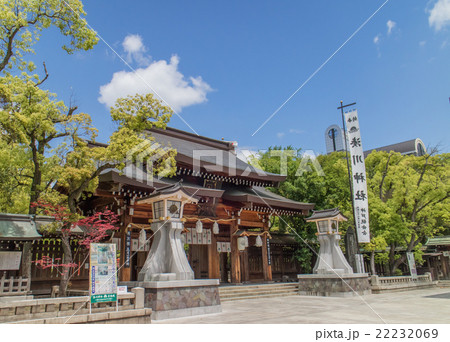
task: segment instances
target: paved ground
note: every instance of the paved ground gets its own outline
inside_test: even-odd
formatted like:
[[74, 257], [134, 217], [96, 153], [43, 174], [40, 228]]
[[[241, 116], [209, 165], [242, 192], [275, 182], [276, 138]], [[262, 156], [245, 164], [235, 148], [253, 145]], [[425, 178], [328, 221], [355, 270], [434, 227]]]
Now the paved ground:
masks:
[[361, 297], [340, 298], [326, 297], [293, 296], [264, 299], [253, 299], [222, 303], [222, 313], [152, 322], [161, 324], [174, 323], [187, 323], [193, 324], [200, 323], [233, 324], [246, 323], [279, 323], [308, 324], [322, 323], [329, 324], [338, 323], [342, 324], [353, 323], [369, 324], [380, 323], [407, 323], [411, 324], [418, 323], [450, 323], [450, 288], [431, 289], [368, 295]]

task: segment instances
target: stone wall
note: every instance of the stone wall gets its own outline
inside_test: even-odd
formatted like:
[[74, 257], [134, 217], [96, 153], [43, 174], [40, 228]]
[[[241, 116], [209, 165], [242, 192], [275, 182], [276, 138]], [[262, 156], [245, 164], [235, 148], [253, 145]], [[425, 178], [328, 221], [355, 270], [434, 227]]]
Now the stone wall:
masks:
[[299, 295], [330, 296], [348, 296], [369, 294], [372, 292], [367, 274], [357, 274], [337, 276], [338, 275], [319, 275], [315, 274], [313, 275], [299, 275]]
[[217, 287], [202, 286], [200, 287], [190, 287], [168, 288], [159, 289], [151, 288], [146, 289], [145, 298], [145, 307], [153, 308], [157, 311], [175, 310], [198, 307], [220, 305], [220, 299], [218, 289]]

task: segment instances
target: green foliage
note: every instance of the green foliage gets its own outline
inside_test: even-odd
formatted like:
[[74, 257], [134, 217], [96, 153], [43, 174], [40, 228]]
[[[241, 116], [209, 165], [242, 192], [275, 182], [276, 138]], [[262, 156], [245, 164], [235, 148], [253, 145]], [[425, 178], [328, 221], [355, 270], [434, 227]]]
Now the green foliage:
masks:
[[[369, 199], [371, 242], [363, 245], [366, 251], [376, 251], [375, 256], [377, 261], [389, 261], [392, 275], [404, 260], [405, 254], [390, 253], [386, 252], [388, 245], [392, 252], [399, 248], [408, 251], [415, 251], [416, 260], [421, 263], [421, 253], [418, 248], [425, 240], [449, 228], [450, 216], [450, 181], [450, 154], [429, 155], [418, 157], [410, 155], [405, 157], [398, 153], [373, 152], [366, 158], [366, 165]], [[278, 187], [270, 190], [295, 201], [315, 203], [315, 210], [339, 207], [342, 213], [349, 218], [349, 222], [340, 226], [340, 230], [344, 235], [349, 223], [353, 225], [353, 217], [345, 153], [341, 152], [318, 156], [317, 159], [324, 173], [323, 177], [315, 170], [314, 165], [305, 163], [300, 154], [300, 149], [275, 147], [270, 149], [257, 160], [259, 166], [266, 171], [285, 174], [288, 178]], [[279, 221], [279, 231], [286, 231], [283, 219], [304, 239], [314, 240], [315, 227], [307, 224], [301, 219], [286, 217]], [[305, 260], [308, 255], [307, 248], [300, 252], [299, 260]], [[282, 167], [280, 162], [284, 157], [288, 166]], [[309, 165], [310, 172], [298, 172], [305, 170], [305, 165]]]
[[51, 27], [57, 28], [63, 36], [68, 37], [69, 43], [61, 46], [66, 52], [71, 53], [76, 50], [90, 50], [98, 41], [95, 32], [88, 27], [86, 20], [82, 17], [85, 15], [82, 2], [78, 0], [3, 0], [0, 4], [0, 53], [0, 71], [7, 69], [12, 69], [16, 66], [21, 70], [26, 70], [31, 71], [35, 68], [32, 62], [27, 62], [24, 58], [26, 54], [34, 53], [33, 46], [39, 38], [42, 31]]
[[28, 212], [29, 194], [30, 179], [27, 176], [31, 174], [32, 165], [30, 161], [30, 157], [26, 150], [21, 146], [17, 144], [7, 142], [3, 135], [0, 139], [0, 212], [9, 213], [20, 213], [24, 214]]

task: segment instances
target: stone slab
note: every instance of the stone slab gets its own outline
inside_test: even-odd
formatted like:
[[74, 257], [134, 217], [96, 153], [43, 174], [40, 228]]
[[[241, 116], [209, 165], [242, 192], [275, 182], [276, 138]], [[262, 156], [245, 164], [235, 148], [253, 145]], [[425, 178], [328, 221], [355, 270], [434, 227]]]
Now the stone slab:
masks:
[[341, 279], [341, 278], [345, 279], [350, 278], [368, 278], [368, 274], [367, 273], [363, 273], [343, 274], [339, 274], [331, 273], [329, 274], [301, 274], [297, 275], [298, 280], [299, 279], [324, 279], [328, 278], [333, 279], [337, 278]]
[[218, 313], [222, 312], [221, 305], [213, 305], [215, 306], [210, 306], [190, 308], [162, 311], [154, 311], [152, 315], [152, 320], [162, 320], [179, 318], [184, 317], [188, 317], [202, 315], [206, 315]]
[[219, 286], [219, 279], [197, 279], [195, 280], [183, 280], [161, 281], [137, 281], [119, 282], [119, 285], [125, 285], [131, 287], [156, 288], [165, 288], [188, 287], [213, 286]]
[[146, 308], [152, 308], [153, 312], [152, 319], [161, 319], [176, 318], [194, 315], [201, 315], [220, 312], [221, 306], [219, 291], [219, 279], [198, 279], [195, 280], [157, 281], [159, 282], [150, 281], [120, 282], [120, 285], [126, 285], [130, 287], [140, 287], [145, 289], [144, 302]]
[[366, 274], [348, 274], [340, 276], [333, 274], [310, 274], [306, 275], [298, 275], [298, 290], [299, 295], [310, 296], [341, 297], [345, 297], [371, 294], [371, 288], [368, 275]]

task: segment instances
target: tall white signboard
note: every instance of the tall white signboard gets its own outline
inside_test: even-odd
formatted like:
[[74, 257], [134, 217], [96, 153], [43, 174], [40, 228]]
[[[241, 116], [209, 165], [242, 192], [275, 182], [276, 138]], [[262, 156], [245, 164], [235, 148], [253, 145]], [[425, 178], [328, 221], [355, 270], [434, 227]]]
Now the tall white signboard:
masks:
[[353, 192], [354, 213], [356, 222], [355, 223], [359, 243], [370, 243], [369, 218], [368, 199], [365, 164], [358, 118], [357, 111], [355, 110], [345, 113], [344, 115], [346, 123], [346, 131], [350, 153], [350, 158], [352, 174]]
[[410, 272], [412, 279], [418, 279], [416, 266], [415, 262], [414, 253], [410, 252], [408, 252], [406, 253]]

